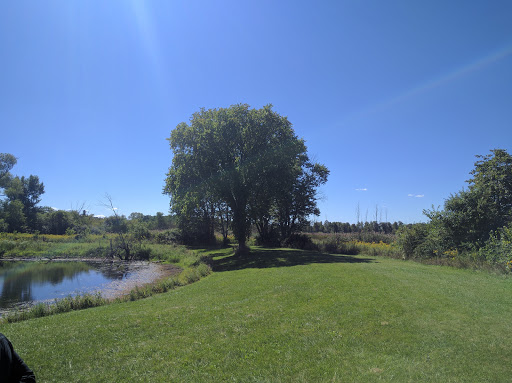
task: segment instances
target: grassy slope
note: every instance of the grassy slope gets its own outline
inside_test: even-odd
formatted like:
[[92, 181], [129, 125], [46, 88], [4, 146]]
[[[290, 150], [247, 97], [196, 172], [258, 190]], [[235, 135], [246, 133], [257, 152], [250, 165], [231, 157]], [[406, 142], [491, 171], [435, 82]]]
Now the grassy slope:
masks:
[[284, 250], [260, 251], [248, 259], [219, 258], [216, 262], [217, 272], [194, 284], [140, 301], [102, 307], [2, 326], [1, 331], [7, 335], [25, 360], [37, 373], [38, 381], [126, 382], [141, 381], [211, 382], [228, 381], [259, 382], [361, 382], [365, 381], [460, 382], [504, 382], [510, 380], [512, 353], [512, 280], [505, 277], [381, 258], [331, 256]]

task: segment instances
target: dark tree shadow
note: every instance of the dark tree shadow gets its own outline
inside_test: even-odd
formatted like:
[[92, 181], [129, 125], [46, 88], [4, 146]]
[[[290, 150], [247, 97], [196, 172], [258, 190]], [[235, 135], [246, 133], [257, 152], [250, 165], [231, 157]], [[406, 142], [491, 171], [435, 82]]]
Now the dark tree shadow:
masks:
[[[212, 260], [213, 271], [218, 272], [238, 270], [249, 268], [262, 268], [285, 267], [318, 263], [366, 263], [375, 262], [375, 260], [368, 258], [355, 257], [346, 255], [334, 255], [312, 251], [297, 250], [291, 249], [251, 249], [250, 253], [246, 255], [232, 255]], [[216, 254], [211, 254], [214, 258]]]

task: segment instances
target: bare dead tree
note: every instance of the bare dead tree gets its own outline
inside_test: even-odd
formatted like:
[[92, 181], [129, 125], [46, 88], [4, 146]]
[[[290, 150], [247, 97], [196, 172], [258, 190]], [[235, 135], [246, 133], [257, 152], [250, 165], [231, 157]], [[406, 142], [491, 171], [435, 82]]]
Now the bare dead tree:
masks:
[[[110, 241], [111, 251], [111, 257], [113, 258], [116, 256], [125, 261], [131, 260], [133, 257], [131, 250], [132, 246], [131, 242], [122, 230], [118, 230], [116, 234], [118, 235], [118, 240], [115, 246]], [[106, 193], [105, 195], [106, 203], [102, 204], [110, 210], [111, 210], [117, 222], [120, 226], [121, 217], [117, 214], [117, 208], [114, 207], [112, 197]]]

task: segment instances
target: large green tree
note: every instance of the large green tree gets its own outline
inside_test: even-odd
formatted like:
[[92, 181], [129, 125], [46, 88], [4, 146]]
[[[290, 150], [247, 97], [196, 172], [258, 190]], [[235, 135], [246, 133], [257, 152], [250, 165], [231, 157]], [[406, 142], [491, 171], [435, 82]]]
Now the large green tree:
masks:
[[259, 109], [250, 109], [248, 105], [240, 104], [226, 108], [202, 110], [193, 114], [189, 124], [181, 123], [171, 132], [170, 145], [174, 155], [167, 177], [164, 192], [171, 196], [171, 208], [177, 215], [184, 229], [191, 229], [191, 224], [211, 238], [218, 217], [229, 217], [233, 233], [238, 241], [241, 250], [246, 250], [246, 240], [249, 236], [251, 224], [257, 223], [259, 228], [282, 227], [284, 233], [298, 228], [308, 215], [318, 213], [316, 206], [316, 188], [327, 181], [328, 171], [323, 165], [310, 163], [304, 141], [296, 136], [288, 119], [273, 111], [271, 104]]

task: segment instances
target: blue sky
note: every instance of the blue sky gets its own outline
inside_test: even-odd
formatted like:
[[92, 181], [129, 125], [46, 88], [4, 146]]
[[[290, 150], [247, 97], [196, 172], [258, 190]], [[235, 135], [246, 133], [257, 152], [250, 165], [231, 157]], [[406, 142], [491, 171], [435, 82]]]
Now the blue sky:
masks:
[[101, 203], [108, 192], [122, 214], [168, 212], [169, 200], [162, 192], [165, 174], [173, 158], [166, 139], [173, 128], [201, 107], [216, 108], [244, 102], [257, 109], [270, 102], [278, 113], [289, 117], [298, 136], [305, 139], [311, 156], [331, 169], [330, 181], [321, 189], [320, 220], [355, 222], [358, 204], [361, 218], [374, 219], [377, 206], [380, 220], [414, 222], [425, 220], [421, 210], [443, 204], [445, 198], [464, 187], [477, 155], [497, 147], [512, 153], [512, 11], [511, 1], [378, 1], [169, 1], [40, 1], [13, 0], [0, 2], [0, 152], [13, 153], [19, 160], [12, 173], [19, 175], [37, 174], [46, 186], [42, 205], [68, 210], [84, 203], [93, 214], [107, 214]]

